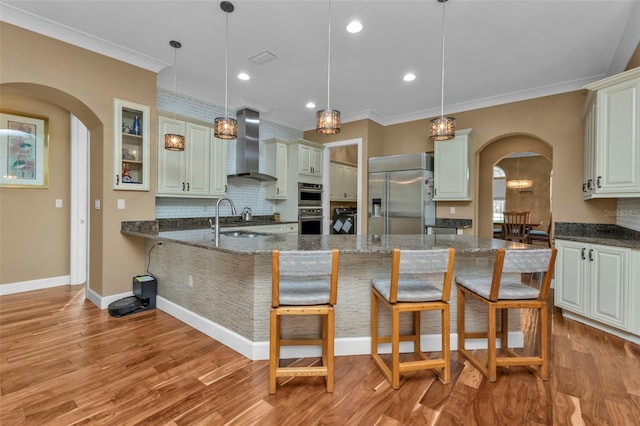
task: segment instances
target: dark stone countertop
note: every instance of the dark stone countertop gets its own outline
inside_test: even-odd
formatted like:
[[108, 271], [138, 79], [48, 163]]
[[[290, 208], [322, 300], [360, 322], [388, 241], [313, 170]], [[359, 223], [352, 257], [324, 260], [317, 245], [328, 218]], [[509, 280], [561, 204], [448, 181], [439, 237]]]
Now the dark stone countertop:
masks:
[[591, 244], [597, 244], [606, 245], [636, 249], [640, 249], [640, 232], [626, 228], [611, 224], [576, 223], [560, 222], [556, 222], [554, 229], [554, 238], [561, 240], [581, 242]]
[[428, 250], [452, 247], [459, 253], [468, 253], [489, 252], [501, 248], [527, 249], [532, 247], [524, 244], [500, 240], [461, 235], [426, 235], [422, 234], [400, 235], [318, 235], [279, 234], [260, 235], [250, 238], [221, 235], [219, 247], [215, 246], [214, 235], [211, 229], [196, 229], [160, 231], [152, 226], [141, 226], [140, 222], [134, 227], [123, 221], [121, 232], [125, 234], [159, 241], [179, 243], [207, 249], [239, 254], [269, 254], [273, 249], [286, 250], [321, 250], [338, 249], [345, 253], [365, 254], [370, 253], [391, 253], [393, 248]]
[[472, 228], [472, 219], [465, 219], [443, 218], [436, 218], [435, 225], [427, 225], [426, 227], [448, 228], [461, 229]]

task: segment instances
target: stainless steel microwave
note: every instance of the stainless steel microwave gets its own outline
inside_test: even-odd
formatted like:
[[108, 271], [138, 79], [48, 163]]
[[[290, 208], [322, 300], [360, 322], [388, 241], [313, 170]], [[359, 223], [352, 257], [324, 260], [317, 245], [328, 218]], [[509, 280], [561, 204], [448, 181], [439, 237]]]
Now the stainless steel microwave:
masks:
[[316, 184], [300, 182], [298, 184], [298, 206], [322, 206], [322, 192], [323, 194], [322, 184]]

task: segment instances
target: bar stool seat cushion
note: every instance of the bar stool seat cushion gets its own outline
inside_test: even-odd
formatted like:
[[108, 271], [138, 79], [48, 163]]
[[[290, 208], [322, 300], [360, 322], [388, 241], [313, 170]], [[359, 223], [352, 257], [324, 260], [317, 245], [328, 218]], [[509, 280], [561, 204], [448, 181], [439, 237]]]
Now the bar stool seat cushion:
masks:
[[[515, 299], [537, 299], [539, 295], [539, 289], [534, 288], [523, 284], [513, 279], [503, 278], [500, 282], [500, 286], [498, 295], [498, 299], [514, 300]], [[489, 299], [492, 277], [456, 277], [456, 283], [468, 289], [486, 299]]]
[[[437, 301], [442, 299], [442, 289], [435, 286], [424, 280], [418, 279], [399, 279], [398, 283], [397, 302], [420, 302]], [[372, 285], [386, 300], [390, 301], [390, 279], [372, 279]]]
[[529, 233], [532, 236], [548, 237], [549, 235], [549, 233], [545, 231], [539, 230], [530, 230]]
[[330, 291], [331, 283], [329, 279], [317, 279], [284, 277], [280, 279], [280, 287], [279, 300], [281, 305], [293, 305], [297, 306], [318, 305], [329, 304], [330, 300]]

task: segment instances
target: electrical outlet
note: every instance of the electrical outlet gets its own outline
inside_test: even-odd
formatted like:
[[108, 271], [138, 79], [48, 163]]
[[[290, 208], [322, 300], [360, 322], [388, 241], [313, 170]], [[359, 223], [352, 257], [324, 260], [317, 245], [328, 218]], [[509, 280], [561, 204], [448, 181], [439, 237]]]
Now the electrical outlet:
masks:
[[456, 209], [455, 207], [451, 207], [450, 209], [450, 213], [453, 214], [455, 214], [456, 210]]
[[190, 274], [188, 274], [188, 287], [193, 288], [193, 276]]

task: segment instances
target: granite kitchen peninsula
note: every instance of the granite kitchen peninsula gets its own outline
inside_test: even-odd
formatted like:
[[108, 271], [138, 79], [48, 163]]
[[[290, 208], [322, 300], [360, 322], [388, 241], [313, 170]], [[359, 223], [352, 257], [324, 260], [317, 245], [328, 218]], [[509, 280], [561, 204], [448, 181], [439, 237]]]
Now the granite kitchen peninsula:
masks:
[[[463, 235], [311, 235], [286, 234], [256, 235], [251, 238], [222, 235], [216, 248], [212, 229], [161, 230], [156, 221], [142, 222], [123, 222], [121, 232], [127, 236], [145, 238], [145, 250], [148, 255], [149, 270], [158, 280], [158, 308], [178, 318], [253, 360], [268, 359], [269, 335], [269, 315], [271, 299], [271, 253], [272, 249], [287, 250], [340, 250], [338, 293], [335, 324], [336, 344], [335, 355], [370, 354], [370, 311], [371, 277], [389, 276], [392, 248], [428, 250], [452, 247], [456, 250], [454, 275], [491, 274], [496, 248], [528, 249], [527, 245], [495, 239], [486, 239]], [[440, 350], [439, 316], [423, 313], [423, 348], [427, 351]], [[283, 320], [283, 335], [295, 328], [296, 333], [315, 334], [319, 323], [315, 318], [295, 318], [295, 323]], [[486, 323], [486, 315], [480, 304], [467, 303], [467, 326]], [[315, 348], [303, 347], [285, 347], [282, 358], [317, 355]], [[523, 340], [519, 328], [519, 314], [510, 312], [510, 337], [515, 345]], [[451, 331], [456, 333], [456, 291], [451, 291]], [[382, 314], [381, 333], [389, 329], [390, 321]], [[411, 323], [408, 316], [401, 324], [405, 328]], [[452, 334], [451, 343], [456, 344], [456, 336]]]

